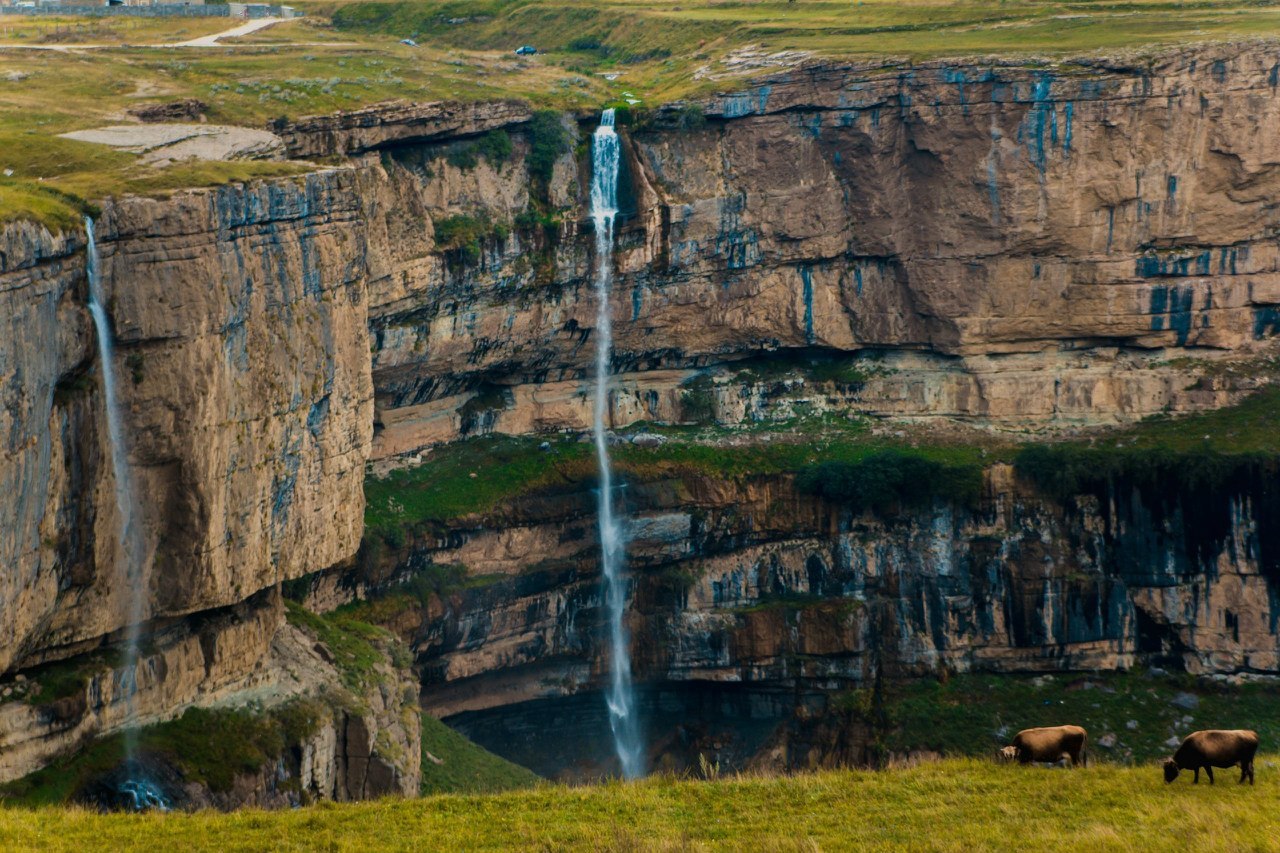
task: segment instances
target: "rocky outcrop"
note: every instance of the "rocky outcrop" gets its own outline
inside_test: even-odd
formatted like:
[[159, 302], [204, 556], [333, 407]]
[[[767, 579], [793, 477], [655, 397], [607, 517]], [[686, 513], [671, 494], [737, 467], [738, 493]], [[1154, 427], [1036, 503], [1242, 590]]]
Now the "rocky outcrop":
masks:
[[269, 682], [268, 653], [282, 617], [278, 598], [268, 593], [236, 606], [176, 622], [154, 634], [150, 650], [140, 656], [135, 667], [124, 667], [115, 653], [103, 652], [33, 670], [6, 680], [0, 688], [0, 782], [13, 780], [40, 768], [54, 758], [69, 753], [94, 738], [120, 730], [128, 723], [144, 725], [172, 719], [190, 707], [211, 705]]
[[[1016, 479], [1007, 465], [988, 470], [985, 495], [976, 507], [946, 502], [889, 517], [857, 512], [798, 491], [789, 476], [750, 478], [739, 483], [692, 477], [628, 485], [628, 562], [636, 576], [630, 619], [637, 679], [658, 684], [690, 680], [782, 686], [866, 683], [877, 669], [897, 678], [938, 672], [1127, 669], [1138, 663], [1174, 665], [1195, 672], [1280, 670], [1280, 639], [1271, 616], [1280, 582], [1271, 533], [1276, 521], [1264, 473], [1210, 496], [1199, 487], [1118, 482], [1107, 492], [1058, 503]], [[402, 577], [460, 564], [477, 581], [448, 592], [421, 613], [420, 623], [397, 626], [413, 641], [424, 675], [426, 708], [439, 716], [592, 689], [607, 669], [599, 614], [597, 547], [590, 491], [519, 501], [500, 518], [475, 519], [406, 546], [393, 561]]]
[[[358, 800], [388, 795], [415, 796], [419, 786], [421, 754], [416, 677], [396, 662], [392, 638], [368, 646], [373, 660], [357, 679], [335, 662], [335, 652], [320, 638], [286, 621], [278, 594], [266, 593], [238, 606], [177, 621], [152, 635], [151, 647], [133, 667], [122, 666], [111, 654], [96, 654], [39, 668], [0, 684], [0, 729], [4, 734], [0, 758], [0, 782], [8, 782], [39, 769], [53, 759], [69, 756], [82, 745], [132, 726], [158, 725], [179, 718], [190, 708], [249, 709], [258, 716], [289, 707], [296, 722], [284, 728], [284, 752], [254, 773], [237, 772], [230, 787], [218, 788], [182, 773], [181, 756], [169, 756], [143, 747], [138, 760], [172, 805], [188, 808], [286, 807], [317, 800]], [[100, 804], [119, 796], [118, 785], [132, 774], [123, 767], [89, 780], [73, 795]]]
[[355, 155], [396, 144], [428, 142], [471, 135], [528, 121], [532, 114], [528, 104], [518, 101], [493, 102], [394, 102], [335, 114], [305, 117], [296, 121], [279, 121], [272, 123], [271, 130], [283, 138], [286, 149], [291, 157], [300, 159]]
[[[148, 589], [145, 618], [165, 618], [234, 605], [279, 582], [334, 564], [355, 552], [362, 528], [362, 481], [372, 422], [361, 234], [350, 227], [359, 215], [349, 172], [328, 172], [298, 181], [184, 194], [168, 200], [128, 199], [106, 206], [98, 226], [104, 285], [113, 315], [131, 466], [139, 489]], [[6, 319], [6, 456], [0, 474], [11, 495], [0, 530], [6, 563], [0, 609], [10, 639], [0, 650], [0, 669], [74, 652], [121, 629], [131, 590], [118, 579], [121, 556], [100, 390], [85, 302], [82, 245], [74, 240], [11, 227], [3, 256], [10, 265]]]

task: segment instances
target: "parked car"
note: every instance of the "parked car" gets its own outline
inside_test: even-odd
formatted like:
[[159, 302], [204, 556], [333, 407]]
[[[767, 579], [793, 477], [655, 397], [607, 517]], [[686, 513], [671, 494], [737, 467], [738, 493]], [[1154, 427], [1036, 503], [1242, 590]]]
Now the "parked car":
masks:
[[515, 53], [522, 56], [533, 55], [537, 53], [537, 49], [530, 45], [523, 45], [515, 50]]

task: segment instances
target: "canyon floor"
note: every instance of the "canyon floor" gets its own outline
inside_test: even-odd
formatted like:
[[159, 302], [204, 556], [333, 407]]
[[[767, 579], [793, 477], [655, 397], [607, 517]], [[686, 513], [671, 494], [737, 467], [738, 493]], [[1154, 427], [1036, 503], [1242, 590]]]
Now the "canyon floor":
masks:
[[1182, 778], [1166, 786], [1156, 765], [1127, 768], [1106, 766], [1074, 771], [999, 766], [986, 761], [957, 759], [880, 772], [837, 771], [778, 778], [739, 777], [702, 781], [657, 777], [641, 782], [574, 788], [551, 786], [494, 795], [441, 795], [414, 801], [390, 800], [270, 813], [105, 815], [83, 810], [0, 810], [0, 839], [7, 850], [157, 849], [262, 850], [584, 849], [607, 850], [971, 850], [1154, 851], [1275, 849], [1274, 816], [1280, 807], [1280, 763], [1273, 755], [1258, 758], [1256, 786], [1239, 786], [1232, 771], [1221, 771], [1214, 786]]

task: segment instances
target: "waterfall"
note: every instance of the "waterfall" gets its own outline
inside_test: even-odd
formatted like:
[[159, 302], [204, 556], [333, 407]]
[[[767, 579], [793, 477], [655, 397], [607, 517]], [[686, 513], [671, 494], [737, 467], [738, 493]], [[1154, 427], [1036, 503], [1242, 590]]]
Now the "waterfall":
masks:
[[[139, 634], [145, 599], [145, 586], [142, 575], [142, 551], [136, 501], [117, 387], [113, 341], [102, 288], [100, 260], [97, 249], [93, 219], [86, 217], [87, 257], [87, 275], [89, 283], [89, 308], [97, 333], [99, 359], [102, 369], [102, 386], [115, 491], [123, 565], [119, 567], [119, 581], [129, 590], [125, 632], [125, 645], [120, 678], [120, 688], [126, 695], [129, 719], [133, 717], [139, 655]], [[132, 772], [138, 772], [134, 756], [136, 749], [136, 729], [128, 727], [124, 735], [126, 764]], [[151, 800], [138, 800], [136, 793], [150, 784], [143, 780], [129, 780], [121, 789], [136, 801], [150, 804]], [[139, 808], [155, 807], [140, 804]], [[162, 796], [157, 791], [152, 797]]]
[[612, 341], [610, 295], [613, 272], [614, 223], [617, 211], [617, 186], [620, 158], [620, 143], [614, 128], [614, 110], [604, 110], [592, 143], [593, 168], [590, 195], [590, 213], [594, 222], [595, 240], [595, 265], [594, 276], [598, 308], [593, 433], [599, 466], [598, 513], [604, 597], [608, 617], [612, 665], [606, 700], [616, 750], [625, 778], [636, 778], [644, 774], [644, 756], [640, 738], [631, 671], [629, 638], [624, 621], [628, 587], [624, 575], [624, 546], [622, 529], [614, 511], [612, 473], [606, 430], [606, 418], [609, 406], [609, 375]]

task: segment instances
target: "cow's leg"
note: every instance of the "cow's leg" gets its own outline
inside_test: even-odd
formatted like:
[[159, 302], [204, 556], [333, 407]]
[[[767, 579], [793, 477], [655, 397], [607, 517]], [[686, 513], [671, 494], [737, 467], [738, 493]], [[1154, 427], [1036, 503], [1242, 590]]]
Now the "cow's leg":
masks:
[[1200, 772], [1200, 767], [1194, 768], [1194, 773], [1193, 784], [1198, 784]]
[[1213, 771], [1211, 766], [1206, 765], [1205, 770], [1210, 784], [1214, 783]]
[[1247, 769], [1248, 776], [1250, 785], [1254, 785], [1254, 761], [1251, 757], [1242, 769]]
[[1241, 774], [1237, 784], [1243, 784], [1248, 776], [1248, 760], [1240, 762]]

